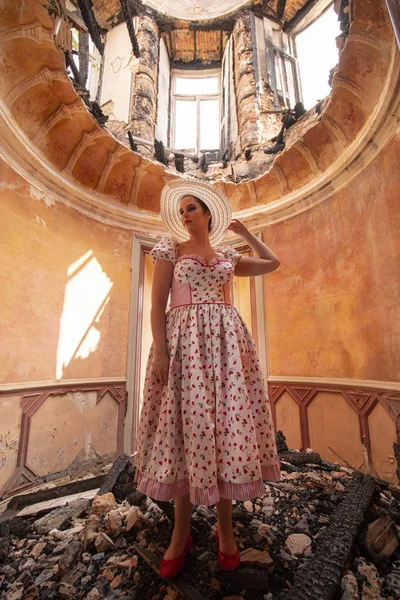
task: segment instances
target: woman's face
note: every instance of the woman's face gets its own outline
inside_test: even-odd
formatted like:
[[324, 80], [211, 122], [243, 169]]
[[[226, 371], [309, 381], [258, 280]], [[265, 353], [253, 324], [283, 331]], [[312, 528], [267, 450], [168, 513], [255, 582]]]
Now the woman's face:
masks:
[[202, 207], [196, 198], [189, 195], [182, 198], [180, 202], [179, 214], [184, 227], [188, 232], [195, 231], [208, 230], [208, 224], [210, 217], [209, 211], [204, 212]]

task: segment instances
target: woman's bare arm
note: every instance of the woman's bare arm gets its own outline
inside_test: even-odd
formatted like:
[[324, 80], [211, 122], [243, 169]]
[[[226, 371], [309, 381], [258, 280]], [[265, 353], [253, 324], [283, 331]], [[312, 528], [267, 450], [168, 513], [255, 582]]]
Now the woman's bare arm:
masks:
[[158, 259], [155, 264], [151, 297], [151, 314], [150, 312], [152, 334], [154, 346], [154, 352], [153, 369], [161, 384], [164, 385], [168, 382], [168, 375], [169, 359], [166, 338], [166, 317], [165, 312], [172, 280], [173, 266], [171, 262], [163, 259]]
[[263, 275], [276, 269], [280, 266], [280, 261], [270, 248], [248, 230], [243, 223], [238, 220], [233, 220], [229, 227], [233, 231], [242, 237], [254, 251], [259, 256], [255, 257], [250, 257], [242, 256], [238, 261], [236, 265], [234, 274], [237, 276], [247, 277], [252, 276]]

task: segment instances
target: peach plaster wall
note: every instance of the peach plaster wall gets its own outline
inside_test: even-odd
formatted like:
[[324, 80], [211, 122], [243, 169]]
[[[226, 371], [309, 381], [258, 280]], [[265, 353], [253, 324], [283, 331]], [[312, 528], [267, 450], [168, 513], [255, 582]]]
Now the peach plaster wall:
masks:
[[2, 358], [0, 362], [0, 382], [7, 383], [35, 382], [83, 378], [125, 377], [126, 361], [130, 286], [131, 233], [104, 225], [64, 206], [43, 195], [0, 159], [0, 200], [1, 204], [0, 269], [1, 282], [0, 299]]
[[399, 201], [400, 179], [400, 131], [372, 163], [349, 185], [326, 201], [303, 213], [267, 228], [264, 232], [264, 239], [281, 259], [281, 267], [265, 279], [269, 375], [289, 377], [342, 378], [400, 383], [400, 208]]
[[9, 384], [10, 391], [0, 391], [0, 496], [20, 490], [48, 474], [64, 470], [94, 457], [104, 462], [123, 452], [126, 363], [131, 272], [131, 232], [108, 226], [68, 208], [40, 192], [0, 159], [0, 254], [0, 304], [1, 342], [0, 383]]

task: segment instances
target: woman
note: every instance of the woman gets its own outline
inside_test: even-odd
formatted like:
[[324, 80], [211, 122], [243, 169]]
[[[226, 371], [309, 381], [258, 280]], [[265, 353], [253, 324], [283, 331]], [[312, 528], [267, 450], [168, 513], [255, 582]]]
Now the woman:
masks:
[[[222, 569], [230, 570], [239, 567], [240, 557], [234, 538], [231, 515], [233, 498], [242, 501], [264, 495], [263, 480], [276, 480], [281, 478], [270, 409], [257, 353], [251, 334], [236, 309], [231, 305], [230, 291], [233, 275], [245, 277], [263, 275], [277, 268], [280, 263], [273, 252], [257, 238], [238, 220], [231, 221], [231, 209], [227, 198], [216, 188], [198, 181], [179, 180], [165, 185], [161, 197], [161, 216], [172, 237], [163, 238], [150, 252], [155, 265], [152, 292], [151, 322], [153, 341], [147, 365], [139, 432], [136, 477], [138, 489], [154, 499], [165, 500], [175, 499], [175, 522], [171, 542], [161, 562], [160, 570], [163, 577], [172, 578], [183, 568], [185, 554], [191, 547], [190, 522], [193, 504], [216, 505], [218, 524], [216, 537], [219, 563]], [[258, 257], [243, 257], [233, 248], [214, 249], [228, 229], [242, 237], [255, 252]], [[165, 306], [171, 289], [171, 300], [168, 313]]]

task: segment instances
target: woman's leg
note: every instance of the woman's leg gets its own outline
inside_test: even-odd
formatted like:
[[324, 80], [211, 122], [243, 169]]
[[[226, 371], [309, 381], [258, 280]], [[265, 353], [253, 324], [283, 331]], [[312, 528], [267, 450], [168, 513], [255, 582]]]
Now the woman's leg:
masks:
[[222, 553], [233, 554], [238, 550], [234, 538], [232, 519], [232, 501], [222, 497], [216, 505], [218, 522], [219, 547]]
[[193, 509], [193, 505], [190, 501], [189, 493], [178, 497], [175, 500], [175, 521], [174, 528], [170, 544], [164, 556], [164, 559], [170, 560], [179, 556], [183, 552], [190, 530], [190, 521]]

